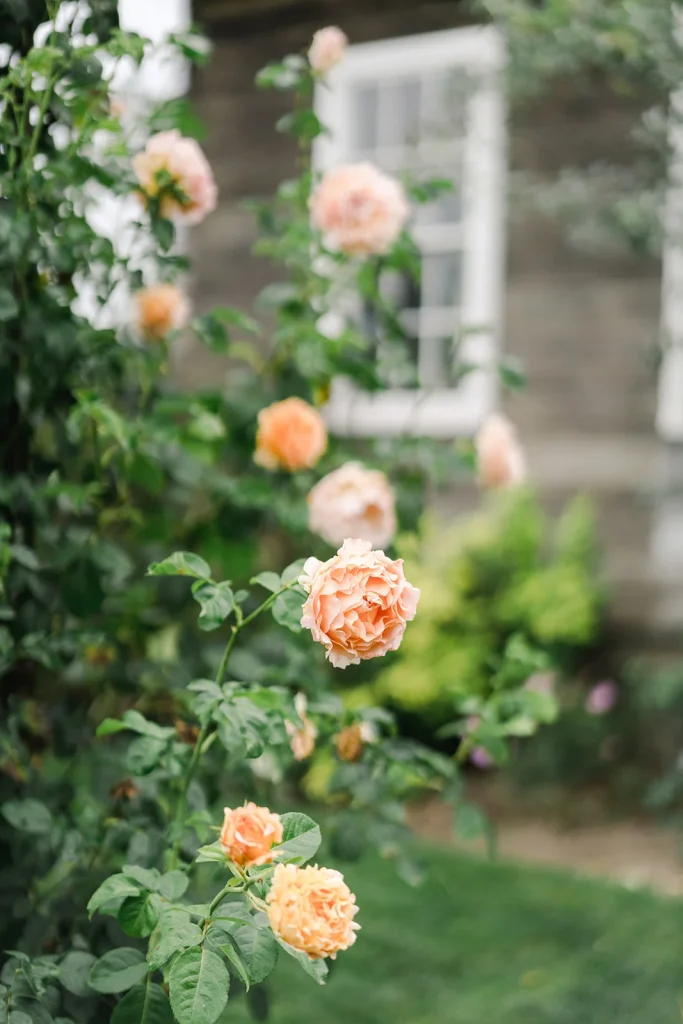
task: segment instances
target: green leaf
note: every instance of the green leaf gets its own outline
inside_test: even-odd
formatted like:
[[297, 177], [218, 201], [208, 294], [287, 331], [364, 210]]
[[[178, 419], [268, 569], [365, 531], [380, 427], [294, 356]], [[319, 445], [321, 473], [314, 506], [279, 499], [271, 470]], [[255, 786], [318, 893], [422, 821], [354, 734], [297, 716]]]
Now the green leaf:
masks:
[[89, 983], [92, 988], [103, 994], [111, 994], [126, 991], [141, 980], [149, 972], [144, 955], [139, 950], [129, 947], [124, 947], [112, 950], [96, 961], [90, 972]]
[[488, 829], [487, 819], [480, 809], [473, 804], [463, 803], [456, 808], [454, 820], [454, 830], [457, 837], [464, 841], [470, 841], [479, 838], [487, 833]]
[[210, 631], [218, 628], [233, 611], [235, 605], [233, 592], [229, 584], [224, 582], [216, 584], [202, 582], [195, 591], [193, 587], [193, 598], [202, 606], [198, 621], [201, 630]]
[[63, 957], [59, 971], [59, 980], [66, 990], [76, 996], [83, 998], [93, 995], [88, 980], [91, 969], [97, 958], [87, 951], [79, 950], [71, 950]]
[[174, 1024], [173, 1016], [168, 999], [160, 985], [148, 981], [147, 984], [136, 985], [118, 1002], [114, 1009], [109, 1024]]
[[98, 737], [106, 736], [127, 730], [133, 731], [141, 735], [161, 740], [167, 740], [175, 736], [175, 728], [161, 726], [148, 720], [138, 711], [132, 709], [125, 712], [120, 720], [107, 718], [103, 721], [98, 728], [96, 733]]
[[180, 551], [174, 553], [159, 563], [152, 563], [147, 570], [147, 575], [154, 576], [180, 575], [193, 577], [198, 579], [211, 580], [211, 567], [199, 556], [193, 553]]
[[157, 923], [158, 913], [147, 892], [138, 895], [127, 897], [121, 906], [117, 915], [117, 920], [126, 934], [132, 937], [145, 937], [150, 935]]
[[527, 382], [526, 376], [521, 363], [512, 357], [508, 357], [498, 364], [498, 371], [499, 377], [503, 385], [513, 390], [519, 390], [525, 387]]
[[291, 812], [280, 816], [283, 827], [283, 842], [272, 848], [277, 862], [290, 862], [302, 864], [316, 854], [322, 840], [320, 828], [311, 818], [301, 812]]
[[175, 228], [173, 222], [167, 219], [156, 217], [152, 223], [152, 233], [159, 246], [164, 253], [168, 252], [172, 246], [175, 240]]
[[201, 928], [195, 923], [190, 920], [189, 916], [175, 910], [167, 910], [160, 915], [159, 920], [150, 940], [148, 959], [150, 970], [160, 969], [175, 953], [188, 948], [200, 945], [204, 936]]
[[260, 334], [260, 326], [258, 322], [240, 310], [232, 307], [217, 307], [213, 309], [213, 316], [220, 321], [229, 325], [253, 334]]
[[258, 72], [256, 76], [256, 85], [260, 88], [271, 88], [281, 91], [296, 89], [309, 74], [308, 62], [300, 55], [288, 55], [282, 62], [269, 64]]
[[319, 985], [324, 985], [328, 972], [328, 967], [323, 959], [311, 959], [307, 954], [296, 949], [282, 940], [276, 937], [278, 944], [294, 959], [298, 962], [305, 972], [315, 980]]
[[297, 579], [303, 574], [306, 559], [299, 559], [287, 566], [281, 576], [281, 587]]
[[106, 905], [117, 900], [121, 902], [124, 898], [139, 894], [139, 886], [121, 874], [116, 874], [107, 878], [97, 889], [88, 902], [87, 909], [89, 916]]
[[200, 847], [197, 852], [196, 859], [198, 863], [207, 862], [219, 862], [223, 864], [227, 864], [227, 857], [217, 839], [214, 843]]
[[158, 886], [158, 892], [167, 899], [174, 901], [181, 898], [187, 890], [189, 883], [189, 879], [186, 873], [180, 870], [174, 870], [163, 875]]
[[302, 607], [304, 598], [302, 593], [299, 589], [285, 591], [277, 597], [272, 606], [273, 617], [277, 623], [285, 627], [295, 634], [301, 632]]
[[250, 986], [250, 978], [246, 967], [242, 960], [239, 948], [233, 937], [228, 937], [230, 941], [220, 946], [221, 950], [237, 972], [248, 991]]
[[234, 931], [234, 937], [239, 947], [252, 984], [258, 984], [264, 981], [270, 974], [276, 965], [278, 954], [278, 944], [269, 926], [265, 920], [259, 922], [259, 918], [253, 918], [251, 922]]
[[276, 122], [276, 130], [285, 133], [289, 133], [295, 138], [310, 142], [327, 130], [311, 108], [305, 108], [287, 113]]
[[259, 574], [250, 580], [250, 584], [259, 585], [273, 593], [277, 593], [281, 588], [281, 583], [280, 576], [274, 572], [267, 571]]
[[20, 831], [35, 835], [46, 835], [52, 830], [52, 817], [48, 808], [40, 801], [28, 798], [23, 800], [15, 800], [4, 803], [0, 809], [3, 816], [12, 827]]
[[207, 949], [192, 948], [181, 954], [174, 963], [169, 976], [170, 999], [173, 1012], [179, 1024], [214, 1024], [222, 1012], [227, 1002], [230, 978], [227, 970], [219, 955]]
[[137, 883], [144, 888], [151, 891], [158, 891], [161, 876], [159, 871], [155, 868], [150, 869], [135, 865], [124, 865], [121, 870], [123, 875], [127, 878]]
[[168, 740], [145, 736], [140, 736], [131, 742], [126, 753], [126, 765], [129, 772], [135, 776], [143, 776], [148, 774], [157, 767], [168, 746]]

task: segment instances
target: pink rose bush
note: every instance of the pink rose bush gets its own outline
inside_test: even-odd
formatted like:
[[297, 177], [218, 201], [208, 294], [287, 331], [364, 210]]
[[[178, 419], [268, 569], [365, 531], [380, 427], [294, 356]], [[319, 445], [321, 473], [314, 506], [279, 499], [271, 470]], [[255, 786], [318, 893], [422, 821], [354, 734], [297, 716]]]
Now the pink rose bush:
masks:
[[335, 26], [329, 26], [315, 32], [308, 54], [309, 63], [312, 70], [317, 76], [323, 76], [344, 59], [348, 42], [346, 34], [339, 28]]
[[274, 871], [272, 885], [267, 897], [269, 922], [275, 935], [295, 949], [305, 953], [312, 959], [328, 957], [335, 959], [338, 952], [348, 949], [356, 940], [356, 931], [360, 926], [353, 920], [358, 910], [355, 897], [345, 882], [342, 874], [336, 870], [314, 866], [299, 867], [292, 864], [278, 864]]
[[400, 234], [409, 216], [409, 206], [403, 189], [400, 183], [370, 163], [366, 162], [338, 167], [327, 172], [311, 197], [309, 205], [313, 223], [323, 234], [329, 245], [349, 255], [368, 256], [388, 253]]
[[345, 538], [352, 537], [369, 542], [374, 547], [383, 548], [391, 542], [396, 530], [395, 497], [388, 479], [381, 471], [369, 470], [357, 462], [349, 462], [321, 479], [308, 494], [309, 529], [331, 544], [337, 546], [343, 543]]
[[475, 437], [475, 446], [477, 457], [479, 481], [484, 489], [495, 489], [520, 485], [526, 478], [526, 462], [523, 450], [519, 443], [515, 429], [507, 418], [501, 414], [496, 413], [489, 416]]
[[381, 551], [373, 550], [370, 542], [356, 539], [347, 539], [334, 557], [325, 562], [312, 558], [305, 563], [304, 572], [299, 581], [308, 596], [302, 610], [301, 626], [311, 631], [313, 639], [326, 647], [326, 656], [333, 666], [341, 668], [383, 655], [399, 648], [407, 623], [415, 617], [420, 592], [405, 579], [402, 559], [392, 561]]
[[161, 215], [193, 226], [199, 223], [216, 208], [218, 193], [212, 170], [201, 149], [194, 139], [184, 137], [174, 129], [153, 135], [148, 141], [144, 151], [133, 157], [132, 164], [145, 200], [159, 197]]

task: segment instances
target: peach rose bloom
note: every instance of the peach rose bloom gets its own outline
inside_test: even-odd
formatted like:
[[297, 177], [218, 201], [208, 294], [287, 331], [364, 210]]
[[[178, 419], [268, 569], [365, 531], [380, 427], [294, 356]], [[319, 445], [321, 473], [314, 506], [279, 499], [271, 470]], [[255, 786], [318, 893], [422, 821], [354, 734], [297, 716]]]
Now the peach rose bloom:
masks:
[[278, 864], [274, 871], [272, 885], [267, 898], [269, 922], [274, 933], [282, 940], [313, 959], [328, 957], [335, 959], [337, 952], [348, 949], [355, 941], [358, 926], [353, 920], [358, 910], [355, 899], [345, 882], [342, 874], [335, 870], [313, 866], [300, 867], [290, 864]]
[[254, 462], [270, 471], [280, 468], [292, 472], [313, 467], [318, 461], [327, 447], [327, 431], [322, 417], [318, 411], [299, 397], [292, 397], [271, 405], [259, 412]]
[[304, 760], [311, 756], [315, 748], [318, 731], [315, 725], [307, 715], [307, 702], [305, 694], [299, 692], [295, 698], [295, 706], [297, 714], [302, 723], [300, 727], [289, 721], [285, 720], [285, 727], [290, 739], [290, 746], [295, 760], [300, 761]]
[[140, 290], [133, 295], [137, 306], [137, 324], [141, 334], [148, 341], [160, 341], [171, 331], [183, 328], [188, 323], [190, 308], [188, 300], [178, 288], [171, 284], [158, 284]]
[[340, 760], [348, 762], [356, 762], [360, 760], [362, 756], [364, 748], [362, 729], [361, 724], [357, 723], [346, 727], [339, 732], [334, 738], [334, 743], [337, 754]]
[[398, 237], [409, 215], [409, 207], [401, 184], [368, 162], [340, 167], [327, 172], [311, 197], [309, 204], [313, 223], [322, 232], [330, 246], [350, 255], [386, 254]]
[[345, 33], [339, 28], [335, 26], [329, 26], [315, 32], [308, 54], [309, 61], [311, 68], [316, 75], [325, 75], [335, 66], [343, 60], [348, 43], [348, 39]]
[[200, 147], [194, 139], [184, 137], [174, 129], [155, 134], [148, 140], [145, 150], [133, 157], [132, 166], [145, 197], [156, 197], [160, 190], [156, 175], [163, 171], [169, 175], [175, 187], [183, 194], [182, 198], [166, 194], [162, 195], [160, 206], [162, 215], [168, 218], [176, 218], [188, 224], [197, 224], [216, 208], [217, 200], [217, 188], [210, 165]]
[[393, 491], [385, 474], [380, 471], [369, 470], [357, 462], [350, 462], [324, 477], [312, 488], [307, 499], [309, 511], [309, 529], [334, 546], [340, 545], [346, 537], [353, 537], [370, 542], [373, 547], [383, 548], [391, 542], [396, 530], [395, 500]]
[[492, 414], [486, 420], [476, 436], [474, 443], [477, 455], [479, 482], [484, 489], [492, 489], [520, 485], [526, 478], [526, 462], [523, 450], [519, 443], [515, 429], [508, 419], [500, 414]]
[[406, 625], [415, 615], [420, 592], [405, 579], [402, 559], [392, 561], [381, 551], [373, 550], [369, 542], [356, 539], [347, 539], [334, 557], [325, 562], [312, 558], [308, 559], [299, 581], [309, 595], [302, 609], [301, 627], [311, 630], [313, 639], [327, 647], [326, 656], [333, 666], [341, 668], [380, 656], [399, 647]]
[[272, 850], [273, 845], [282, 842], [283, 828], [279, 815], [271, 812], [265, 807], [259, 807], [251, 801], [236, 809], [224, 808], [224, 820], [219, 839], [220, 844], [227, 857], [234, 863], [243, 868], [272, 862], [274, 854]]

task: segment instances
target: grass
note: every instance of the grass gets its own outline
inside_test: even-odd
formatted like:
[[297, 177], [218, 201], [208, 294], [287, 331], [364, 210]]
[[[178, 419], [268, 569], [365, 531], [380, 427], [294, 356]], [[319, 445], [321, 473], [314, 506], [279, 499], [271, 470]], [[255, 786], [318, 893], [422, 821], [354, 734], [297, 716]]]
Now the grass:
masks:
[[[361, 930], [355, 947], [338, 957], [325, 988], [320, 988], [284, 955], [269, 983], [271, 1024], [605, 1024], [680, 1024], [683, 1019], [683, 903], [550, 871], [472, 859], [444, 850], [426, 849], [430, 878], [421, 888], [411, 889], [396, 877], [391, 866], [370, 858], [344, 871], [359, 900]], [[248, 1019], [242, 999], [229, 1005], [230, 1020], [240, 1024]]]

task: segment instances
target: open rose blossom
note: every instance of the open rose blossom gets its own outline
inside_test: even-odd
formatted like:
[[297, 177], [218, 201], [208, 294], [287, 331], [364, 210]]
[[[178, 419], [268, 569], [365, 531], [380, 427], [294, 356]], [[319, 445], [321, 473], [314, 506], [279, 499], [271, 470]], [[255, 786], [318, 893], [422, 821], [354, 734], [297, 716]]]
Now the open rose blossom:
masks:
[[348, 39], [345, 33], [339, 28], [335, 26], [329, 26], [315, 32], [308, 54], [310, 66], [314, 73], [318, 75], [324, 75], [343, 60], [348, 43]]
[[519, 485], [524, 482], [526, 475], [526, 464], [523, 451], [518, 441], [515, 429], [508, 419], [500, 414], [492, 414], [486, 420], [475, 438], [475, 446], [477, 455], [479, 482], [484, 489], [493, 489]]
[[348, 949], [355, 941], [358, 926], [353, 920], [358, 910], [355, 899], [345, 882], [342, 874], [335, 870], [313, 866], [300, 867], [290, 864], [278, 864], [274, 871], [272, 885], [267, 898], [269, 922], [274, 933], [282, 940], [313, 959], [328, 957], [335, 959], [337, 952]]
[[288, 720], [285, 721], [286, 730], [290, 740], [290, 746], [295, 760], [300, 761], [307, 759], [313, 753], [318, 732], [315, 725], [307, 715], [307, 700], [304, 693], [298, 692], [295, 698], [295, 708], [298, 716], [302, 723], [301, 728]]
[[[163, 190], [160, 205], [161, 214], [170, 219], [176, 218], [190, 225], [200, 223], [217, 205], [217, 189], [211, 168], [200, 147], [194, 139], [184, 137], [174, 129], [155, 134], [148, 140], [145, 150], [133, 157], [132, 166], [145, 197], [154, 198]], [[156, 177], [160, 174], [168, 175], [170, 183], [162, 185]], [[174, 189], [178, 194], [170, 194]]]
[[137, 325], [142, 336], [148, 341], [160, 341], [172, 330], [182, 329], [188, 322], [190, 309], [188, 300], [178, 288], [171, 284], [158, 284], [140, 290], [133, 295], [137, 308]]
[[390, 543], [396, 530], [395, 502], [394, 493], [384, 473], [367, 469], [359, 462], [350, 462], [324, 477], [313, 487], [307, 498], [309, 511], [309, 529], [331, 544], [339, 546], [346, 537], [353, 537], [370, 542], [373, 547], [383, 548]]
[[420, 592], [405, 579], [402, 559], [392, 561], [382, 551], [374, 550], [369, 542], [356, 539], [347, 539], [334, 557], [325, 562], [312, 558], [308, 559], [299, 582], [309, 595], [303, 607], [301, 626], [310, 630], [314, 639], [327, 647], [326, 656], [333, 666], [341, 668], [380, 656], [399, 647], [406, 625], [415, 615]]
[[223, 851], [232, 862], [242, 867], [261, 865], [272, 861], [274, 854], [272, 850], [273, 845], [282, 842], [283, 828], [279, 815], [270, 812], [268, 808], [258, 806], [251, 801], [236, 809], [224, 808], [224, 820], [219, 839]]
[[322, 232], [330, 246], [350, 255], [386, 254], [398, 237], [409, 215], [409, 207], [401, 184], [370, 163], [365, 162], [340, 167], [327, 172], [309, 200], [313, 223]]
[[271, 470], [280, 468], [292, 472], [313, 467], [318, 461], [327, 447], [327, 434], [325, 424], [319, 412], [299, 397], [292, 397], [283, 401], [277, 402], [260, 411], [258, 415], [258, 425], [254, 460], [258, 465]]

